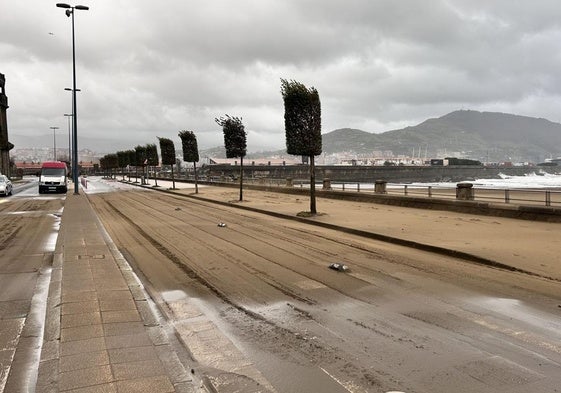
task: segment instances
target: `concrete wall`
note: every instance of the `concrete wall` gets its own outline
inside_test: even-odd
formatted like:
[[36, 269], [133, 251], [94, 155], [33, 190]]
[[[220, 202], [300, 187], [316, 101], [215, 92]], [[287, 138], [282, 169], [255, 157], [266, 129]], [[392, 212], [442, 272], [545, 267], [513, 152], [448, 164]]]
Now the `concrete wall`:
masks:
[[[475, 166], [394, 166], [390, 167], [376, 166], [316, 166], [316, 179], [321, 182], [323, 178], [328, 178], [333, 182], [354, 182], [373, 183], [377, 180], [385, 180], [392, 183], [413, 182], [435, 182], [448, 181], [455, 182], [465, 180], [488, 178], [497, 178], [500, 173], [512, 176], [520, 176], [541, 170], [551, 173], [561, 173], [561, 167], [512, 167], [490, 168]], [[296, 181], [309, 181], [309, 167], [304, 165], [276, 166], [260, 166], [244, 165], [244, 178], [259, 178], [282, 179], [290, 178]], [[240, 166], [222, 165], [211, 165], [202, 167], [199, 173], [203, 176], [216, 177], [238, 177], [240, 172]]]

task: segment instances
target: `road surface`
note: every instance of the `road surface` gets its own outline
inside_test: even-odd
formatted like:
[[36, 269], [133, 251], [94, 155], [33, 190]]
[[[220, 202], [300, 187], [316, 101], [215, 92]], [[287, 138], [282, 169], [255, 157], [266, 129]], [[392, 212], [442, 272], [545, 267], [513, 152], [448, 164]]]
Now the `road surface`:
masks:
[[0, 198], [0, 392], [33, 391], [35, 384], [42, 339], [45, 307], [48, 291], [52, 261], [64, 202], [66, 195], [55, 194], [39, 196], [36, 178], [24, 183], [18, 182], [14, 184], [13, 196]]
[[[89, 198], [110, 235], [122, 253], [133, 266], [182, 341], [186, 344], [203, 371], [221, 391], [332, 392], [530, 392], [561, 392], [561, 283], [481, 266], [454, 259], [365, 239], [296, 222], [186, 198], [145, 190], [130, 190], [115, 182], [117, 192], [108, 192], [108, 187], [92, 181]], [[350, 267], [346, 273], [329, 269], [330, 263], [341, 263]]]

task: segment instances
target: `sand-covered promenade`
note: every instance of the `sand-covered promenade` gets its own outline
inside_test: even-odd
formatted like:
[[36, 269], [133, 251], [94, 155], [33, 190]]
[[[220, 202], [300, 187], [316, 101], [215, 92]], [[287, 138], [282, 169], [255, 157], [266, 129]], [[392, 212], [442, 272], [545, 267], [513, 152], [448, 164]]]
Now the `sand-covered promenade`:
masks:
[[[541, 276], [561, 280], [561, 240], [559, 234], [561, 230], [561, 223], [552, 223], [459, 213], [447, 211], [432, 210], [321, 198], [317, 198], [318, 216], [309, 218], [310, 222], [326, 223], [346, 228], [350, 228], [379, 235], [466, 253]], [[303, 211], [309, 211], [309, 198], [305, 196], [263, 191], [243, 190], [243, 201], [239, 202], [239, 190], [235, 188], [227, 188], [212, 186], [199, 186], [199, 193], [195, 194], [192, 184], [180, 183], [176, 182], [176, 193], [223, 202], [230, 202], [235, 205], [293, 217]], [[159, 181], [161, 188], [171, 187], [171, 183]]]

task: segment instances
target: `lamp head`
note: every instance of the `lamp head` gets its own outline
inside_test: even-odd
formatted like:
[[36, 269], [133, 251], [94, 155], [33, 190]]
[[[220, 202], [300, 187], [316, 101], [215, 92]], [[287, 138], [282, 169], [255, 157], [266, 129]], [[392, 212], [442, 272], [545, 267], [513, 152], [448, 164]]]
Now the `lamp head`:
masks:
[[60, 8], [70, 8], [72, 7], [68, 4], [64, 3], [57, 3], [56, 6]]
[[67, 8], [66, 12], [65, 12], [67, 17], [70, 17], [72, 13], [72, 10], [68, 9]]
[[81, 5], [77, 5], [73, 8], [80, 10], [89, 10], [89, 8], [90, 7]]

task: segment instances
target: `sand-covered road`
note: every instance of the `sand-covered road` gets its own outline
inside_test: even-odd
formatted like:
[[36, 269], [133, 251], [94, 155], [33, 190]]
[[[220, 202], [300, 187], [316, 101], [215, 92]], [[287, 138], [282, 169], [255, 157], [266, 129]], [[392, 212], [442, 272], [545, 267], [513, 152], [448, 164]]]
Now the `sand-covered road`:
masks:
[[[121, 191], [88, 196], [113, 240], [138, 273], [205, 373], [224, 391], [331, 392], [383, 392], [394, 390], [409, 392], [556, 392], [561, 383], [561, 286], [559, 282], [486, 267], [438, 255], [379, 242], [305, 224], [209, 203], [151, 191]], [[327, 268], [330, 263], [345, 263], [351, 269], [344, 273]]]

